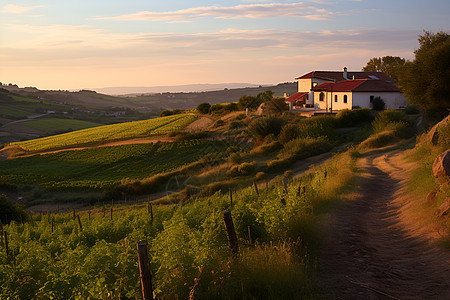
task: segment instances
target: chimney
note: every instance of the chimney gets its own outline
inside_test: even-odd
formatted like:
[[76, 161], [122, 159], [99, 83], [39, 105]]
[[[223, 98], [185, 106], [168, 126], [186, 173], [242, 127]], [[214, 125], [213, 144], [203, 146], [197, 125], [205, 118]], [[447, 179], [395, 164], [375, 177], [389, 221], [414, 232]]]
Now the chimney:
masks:
[[347, 67], [344, 67], [343, 70], [343, 77], [345, 80], [349, 80], [349, 78], [347, 76]]

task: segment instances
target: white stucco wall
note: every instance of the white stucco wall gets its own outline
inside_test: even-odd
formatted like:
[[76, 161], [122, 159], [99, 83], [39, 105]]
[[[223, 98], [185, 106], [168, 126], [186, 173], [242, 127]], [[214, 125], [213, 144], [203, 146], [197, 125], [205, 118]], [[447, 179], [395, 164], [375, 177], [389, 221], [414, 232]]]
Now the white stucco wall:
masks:
[[[372, 108], [370, 101], [370, 96], [376, 97], [380, 97], [384, 100], [386, 104], [386, 108], [398, 109], [407, 105], [407, 102], [402, 93], [396, 92], [358, 92], [354, 93], [350, 92], [324, 92], [324, 101], [320, 101], [320, 92], [314, 92], [314, 100], [315, 98], [314, 104], [317, 109], [330, 109], [334, 110], [351, 109], [356, 106], [363, 108]], [[347, 95], [347, 103], [344, 103], [344, 95]], [[337, 102], [335, 102], [335, 97], [337, 94]]]
[[353, 98], [353, 106], [357, 106], [362, 107], [371, 108], [370, 96], [379, 97], [385, 102], [387, 108], [398, 109], [407, 105], [407, 101], [401, 92], [361, 92], [359, 93], [354, 93]]
[[[323, 92], [324, 94], [324, 101], [320, 101], [320, 93], [322, 92], [314, 92], [314, 98], [318, 101], [315, 101], [315, 107], [318, 109], [322, 109], [324, 110], [328, 108], [329, 110], [333, 110], [350, 109], [352, 108], [352, 93], [350, 92]], [[347, 95], [347, 103], [344, 103], [344, 95]], [[335, 102], [335, 98], [336, 94], [338, 97], [337, 102]]]
[[298, 92], [310, 92], [311, 86], [311, 78], [306, 78], [308, 79], [299, 79], [298, 82]]
[[[334, 92], [332, 96], [332, 109], [335, 110], [350, 109], [352, 108], [353, 98], [353, 94], [350, 92]], [[348, 96], [347, 97], [347, 103], [344, 103], [344, 95]], [[337, 102], [335, 102], [335, 96], [337, 96]]]

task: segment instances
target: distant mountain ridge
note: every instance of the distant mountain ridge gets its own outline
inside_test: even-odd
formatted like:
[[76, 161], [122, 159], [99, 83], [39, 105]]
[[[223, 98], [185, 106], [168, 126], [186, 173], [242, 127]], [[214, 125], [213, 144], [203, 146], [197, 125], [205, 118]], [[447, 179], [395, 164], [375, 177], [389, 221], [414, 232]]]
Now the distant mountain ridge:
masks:
[[271, 84], [265, 85], [254, 84], [248, 83], [219, 83], [217, 84], [192, 84], [186, 85], [164, 86], [142, 87], [115, 87], [97, 88], [93, 88], [89, 89], [103, 94], [119, 96], [128, 95], [126, 96], [135, 95], [170, 92], [171, 93], [178, 93], [183, 92], [187, 93], [192, 92], [199, 92], [216, 91], [226, 89], [252, 88], [256, 87], [265, 86], [271, 86]]

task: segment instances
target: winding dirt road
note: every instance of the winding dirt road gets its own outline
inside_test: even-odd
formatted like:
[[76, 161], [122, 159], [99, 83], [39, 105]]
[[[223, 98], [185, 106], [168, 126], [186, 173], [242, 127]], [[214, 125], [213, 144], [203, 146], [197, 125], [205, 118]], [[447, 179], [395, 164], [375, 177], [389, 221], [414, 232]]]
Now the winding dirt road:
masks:
[[431, 229], [417, 224], [411, 216], [411, 196], [407, 193], [405, 184], [411, 167], [402, 160], [400, 152], [390, 152], [386, 154], [377, 154], [361, 159], [360, 166], [364, 172], [360, 182], [360, 195], [346, 205], [334, 216], [332, 229], [325, 243], [319, 262], [320, 269], [319, 278], [324, 290], [331, 291], [330, 297], [340, 299], [450, 299], [450, 254], [437, 247], [435, 242], [438, 234]]

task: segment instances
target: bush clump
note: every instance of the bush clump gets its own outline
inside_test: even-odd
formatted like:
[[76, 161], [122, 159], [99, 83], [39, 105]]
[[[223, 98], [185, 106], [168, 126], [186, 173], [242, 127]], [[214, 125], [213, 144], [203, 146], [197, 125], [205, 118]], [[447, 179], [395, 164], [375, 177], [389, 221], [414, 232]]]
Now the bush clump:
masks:
[[370, 109], [366, 108], [361, 108], [363, 109], [355, 109], [351, 110], [345, 109], [339, 111], [336, 116], [336, 125], [340, 127], [353, 127], [360, 124], [365, 122], [369, 122], [373, 120], [373, 116]]
[[298, 137], [300, 133], [300, 131], [297, 125], [293, 124], [288, 124], [284, 126], [283, 126], [279, 135], [279, 137], [278, 139], [281, 144], [285, 144], [290, 141]]
[[209, 103], [205, 102], [204, 103], [200, 103], [197, 107], [196, 110], [202, 114], [208, 114], [210, 111], [211, 105]]
[[385, 108], [385, 103], [383, 99], [380, 98], [382, 97], [375, 97], [372, 102], [372, 106], [373, 110], [380, 111], [384, 110]]
[[251, 174], [255, 169], [255, 165], [257, 165], [253, 162], [251, 163], [247, 162], [244, 162], [244, 163], [237, 165], [232, 166], [227, 172], [227, 175], [230, 176], [239, 176], [243, 175], [243, 176]]
[[285, 145], [283, 150], [280, 151], [279, 158], [300, 159], [319, 154], [329, 151], [333, 148], [333, 144], [329, 140], [324, 137], [313, 138], [309, 137], [307, 138], [298, 138], [289, 142]]
[[379, 133], [385, 131], [392, 131], [399, 137], [405, 138], [409, 137], [414, 134], [414, 130], [405, 112], [400, 111], [391, 109], [379, 113], [375, 119], [372, 123], [374, 133]]
[[263, 139], [270, 134], [278, 135], [280, 132], [284, 122], [282, 119], [275, 117], [262, 117], [252, 121], [248, 126], [247, 130], [248, 134], [258, 139]]
[[21, 221], [25, 221], [28, 219], [28, 215], [24, 210], [22, 206], [9, 200], [5, 195], [0, 195], [0, 221], [4, 224], [8, 224], [12, 221], [20, 222]]

